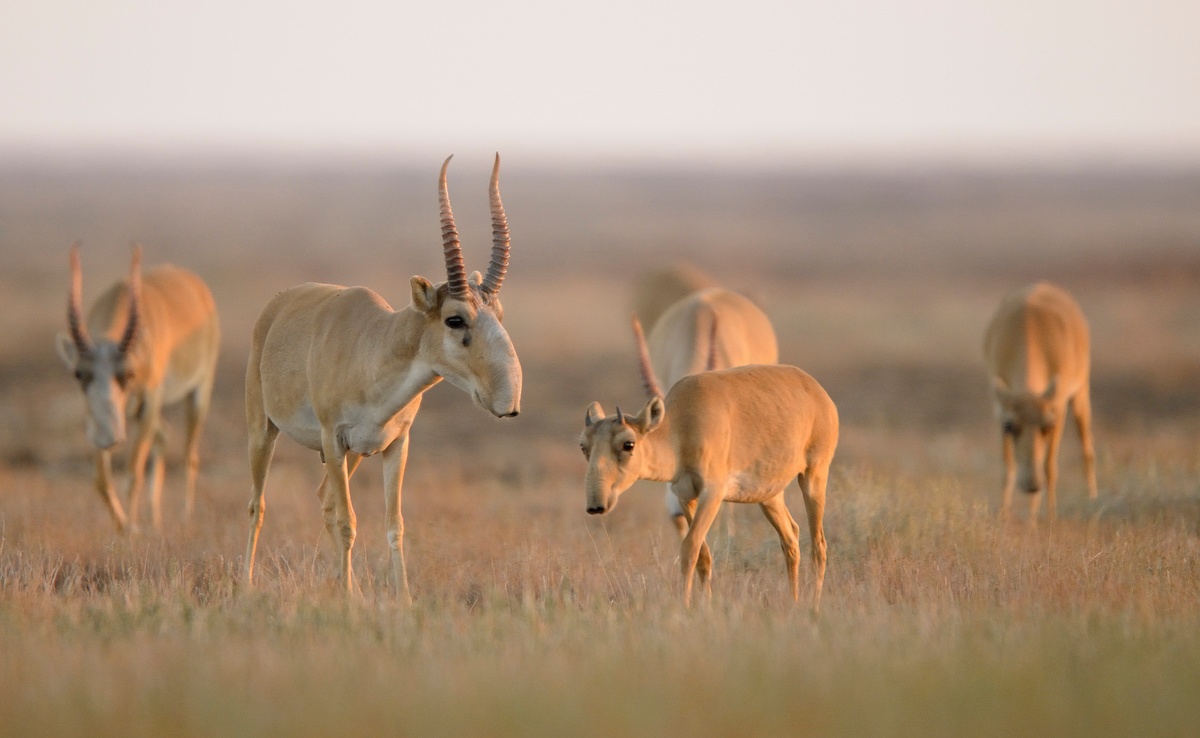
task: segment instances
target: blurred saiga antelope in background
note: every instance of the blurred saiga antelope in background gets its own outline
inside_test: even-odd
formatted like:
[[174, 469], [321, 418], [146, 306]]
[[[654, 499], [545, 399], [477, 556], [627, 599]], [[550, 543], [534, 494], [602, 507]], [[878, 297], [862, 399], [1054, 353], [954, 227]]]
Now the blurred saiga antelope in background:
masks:
[[507, 270], [510, 242], [507, 220], [499, 192], [499, 158], [497, 154], [489, 188], [494, 242], [487, 274], [467, 277], [446, 183], [447, 157], [440, 171], [439, 196], [447, 281], [434, 285], [420, 275], [411, 278], [412, 305], [396, 312], [382, 297], [367, 288], [308, 283], [283, 291], [268, 303], [255, 325], [246, 379], [246, 406], [253, 491], [249, 506], [251, 521], [245, 564], [244, 583], [252, 583], [256, 545], [263, 520], [265, 480], [279, 431], [321, 455], [326, 472], [319, 491], [327, 530], [339, 549], [341, 582], [347, 593], [352, 591], [351, 550], [356, 534], [356, 520], [350, 497], [349, 480], [363, 457], [382, 452], [387, 527], [395, 589], [407, 602], [410, 598], [404, 559], [401, 487], [408, 452], [409, 432], [424, 392], [444, 378], [470, 395], [478, 406], [500, 418], [518, 415], [522, 380], [521, 365], [502, 323], [503, 313], [498, 294]]
[[626, 416], [620, 410], [608, 417], [597, 402], [587, 408], [580, 446], [589, 463], [584, 480], [588, 514], [603, 514], [613, 509], [622, 493], [639, 479], [669, 482], [671, 491], [677, 496], [689, 525], [680, 547], [685, 602], [690, 603], [693, 574], [698, 570], [702, 586], [710, 594], [712, 560], [704, 539], [723, 502], [758, 503], [781, 539], [793, 600], [799, 597], [799, 527], [786, 506], [783, 488], [795, 476], [803, 494], [812, 542], [814, 611], [818, 610], [827, 558], [823, 519], [827, 478], [838, 439], [837, 407], [816, 380], [798, 368], [784, 365], [753, 365], [683, 376], [663, 398], [654, 378], [645, 344], [639, 340], [640, 368], [651, 398], [637, 416]]
[[[164, 472], [165, 439], [161, 425], [162, 407], [183, 401], [186, 411], [184, 519], [189, 518], [193, 509], [200, 434], [209, 407], [219, 346], [219, 328], [215, 305], [207, 286], [196, 274], [166, 263], [140, 274], [141, 247], [134, 245], [129, 279], [112, 285], [99, 296], [84, 321], [82, 310], [82, 276], [78, 242], [70, 250], [71, 283], [68, 304], [68, 333], [56, 337], [60, 356], [79, 381], [87, 402], [87, 438], [97, 448], [95, 483], [119, 531], [136, 530], [147, 464], [151, 470], [150, 506], [153, 526], [161, 530], [161, 490]], [[112, 486], [111, 448], [125, 440], [127, 416], [132, 419], [136, 429], [129, 467], [128, 517]]]
[[[778, 362], [777, 339], [769, 318], [751, 300], [736, 292], [719, 287], [710, 287], [690, 294], [677, 301], [661, 314], [648, 335], [648, 349], [651, 371], [669, 389], [682, 377], [702, 372], [751, 364], [773, 364]], [[686, 535], [688, 527], [687, 518], [677, 496], [668, 489], [665, 496], [667, 510], [680, 537]], [[641, 337], [641, 328], [635, 317], [635, 332]]]
[[1085, 317], [1075, 301], [1062, 288], [1042, 282], [1017, 289], [1005, 297], [987, 327], [984, 344], [985, 359], [991, 376], [996, 415], [1002, 426], [1005, 478], [1001, 514], [1008, 516], [1014, 486], [1031, 494], [1030, 520], [1036, 522], [1042, 489], [1046, 489], [1048, 519], [1056, 517], [1057, 456], [1069, 404], [1080, 436], [1089, 498], [1096, 499], [1095, 456], [1091, 424], [1089, 331]]

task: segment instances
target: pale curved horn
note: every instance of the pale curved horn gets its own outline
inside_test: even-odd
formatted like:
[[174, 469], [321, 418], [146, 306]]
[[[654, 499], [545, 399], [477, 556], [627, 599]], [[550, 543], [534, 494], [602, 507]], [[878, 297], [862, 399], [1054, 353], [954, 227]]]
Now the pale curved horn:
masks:
[[623, 425], [626, 423], [624, 415], [619, 406], [616, 406], [615, 411], [617, 422]]
[[68, 324], [70, 333], [77, 348], [80, 352], [86, 352], [91, 350], [91, 341], [83, 324], [82, 311], [82, 277], [79, 252], [80, 241], [76, 241], [71, 248], [69, 257], [71, 277], [68, 304]]
[[447, 166], [454, 155], [450, 155], [443, 163], [439, 179], [439, 197], [443, 246], [447, 275], [449, 293], [452, 298], [463, 300], [468, 296], [468, 287], [461, 246], [450, 203], [446, 178]]
[[640, 322], [635, 314], [632, 319], [632, 325], [637, 347], [639, 362], [639, 367], [644, 387], [647, 393], [651, 398], [664, 396], [656, 379], [646, 342]]
[[130, 271], [128, 279], [128, 290], [129, 296], [128, 317], [125, 329], [118, 345], [120, 353], [126, 353], [137, 335], [140, 325], [141, 276], [140, 271], [142, 249], [140, 245], [134, 243]]
[[706, 361], [705, 371], [712, 371], [716, 368], [718, 356], [717, 353], [717, 335], [718, 325], [716, 315], [713, 315], [709, 337], [709, 343]]
[[499, 190], [499, 176], [500, 158], [497, 152], [489, 190], [493, 233], [493, 245], [490, 262], [481, 289], [488, 294], [498, 293], [507, 271], [511, 241], [509, 233], [507, 220]]

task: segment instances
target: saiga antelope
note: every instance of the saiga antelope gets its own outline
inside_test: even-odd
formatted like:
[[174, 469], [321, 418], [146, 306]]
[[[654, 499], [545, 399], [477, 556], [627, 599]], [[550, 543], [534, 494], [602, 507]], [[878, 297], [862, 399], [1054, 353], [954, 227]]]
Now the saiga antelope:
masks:
[[503, 313], [498, 294], [507, 270], [510, 236], [498, 186], [499, 158], [497, 154], [490, 185], [493, 246], [487, 274], [467, 277], [446, 183], [447, 158], [441, 168], [439, 190], [444, 255], [448, 280], [435, 286], [419, 275], [411, 278], [412, 305], [397, 311], [369, 288], [307, 283], [284, 291], [269, 302], [255, 325], [246, 379], [246, 406], [253, 491], [249, 506], [251, 520], [244, 572], [246, 585], [252, 582], [255, 550], [264, 515], [264, 484], [279, 431], [302, 445], [321, 453], [326, 473], [318, 492], [322, 502], [326, 529], [339, 549], [341, 582], [348, 593], [352, 591], [351, 550], [356, 534], [356, 517], [350, 500], [349, 481], [362, 458], [382, 451], [387, 526], [395, 589], [407, 602], [410, 598], [404, 560], [401, 488], [408, 450], [409, 432], [424, 392], [444, 378], [473, 397], [475, 404], [501, 418], [518, 415], [522, 381], [520, 362], [502, 322]]
[[[697, 291], [675, 302], [654, 323], [648, 338], [648, 349], [652, 371], [668, 390], [682, 377], [701, 372], [752, 364], [775, 364], [779, 360], [776, 336], [769, 319], [758, 306], [741, 294], [718, 286]], [[677, 496], [668, 488], [665, 497], [667, 510], [680, 536], [686, 535], [688, 527], [687, 519]], [[635, 331], [641, 334], [641, 327], [635, 324]]]
[[984, 344], [985, 358], [990, 375], [996, 414], [1002, 428], [1005, 479], [1001, 514], [1008, 516], [1014, 486], [1031, 494], [1030, 521], [1036, 521], [1042, 489], [1046, 490], [1048, 520], [1056, 517], [1057, 456], [1069, 404], [1080, 436], [1089, 498], [1096, 499], [1095, 456], [1091, 424], [1089, 331], [1085, 317], [1075, 301], [1062, 288], [1041, 281], [1006, 295], [987, 327]]
[[798, 368], [784, 365], [754, 365], [690, 375], [679, 380], [663, 398], [654, 380], [643, 343], [638, 348], [643, 379], [652, 397], [637, 416], [625, 416], [618, 407], [616, 414], [608, 417], [597, 402], [587, 408], [580, 444], [588, 463], [585, 479], [587, 513], [600, 515], [613, 509], [622, 493], [639, 479], [669, 482], [688, 519], [689, 527], [680, 547], [685, 602], [690, 604], [693, 575], [698, 570], [702, 586], [711, 594], [711, 560], [704, 539], [723, 501], [759, 504], [781, 539], [793, 599], [799, 600], [799, 527], [786, 506], [783, 491], [789, 480], [796, 476], [803, 494], [811, 537], [814, 573], [813, 610], [818, 610], [826, 564], [826, 545], [822, 523], [828, 474], [839, 434], [836, 406], [816, 380]]
[[[82, 277], [78, 242], [70, 250], [71, 283], [68, 304], [68, 333], [57, 336], [58, 353], [79, 381], [87, 402], [87, 437], [96, 448], [95, 486], [105, 501], [119, 531], [137, 530], [141, 496], [148, 462], [151, 470], [150, 506], [153, 526], [161, 530], [161, 494], [165, 440], [161, 428], [161, 408], [182, 401], [186, 410], [184, 519], [189, 518], [193, 510], [200, 434], [209, 407], [218, 352], [219, 328], [214, 302], [208, 288], [197, 275], [167, 263], [151, 269], [143, 276], [140, 272], [141, 248], [134, 245], [129, 279], [111, 286], [94, 302], [85, 322], [82, 312]], [[128, 518], [112, 486], [111, 449], [126, 439], [126, 417], [131, 416], [136, 428], [129, 469]]]

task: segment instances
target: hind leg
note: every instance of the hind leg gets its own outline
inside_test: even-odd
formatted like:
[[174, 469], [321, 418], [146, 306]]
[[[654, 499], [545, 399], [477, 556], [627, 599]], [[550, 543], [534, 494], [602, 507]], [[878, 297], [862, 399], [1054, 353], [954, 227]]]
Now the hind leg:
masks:
[[186, 426], [185, 455], [185, 483], [183, 517], [185, 521], [190, 520], [194, 507], [195, 488], [199, 465], [199, 444], [201, 432], [207, 415], [211, 399], [212, 383], [211, 379], [192, 391], [185, 400]]
[[1072, 409], [1076, 425], [1081, 441], [1084, 470], [1087, 484], [1089, 499], [1095, 500], [1098, 494], [1095, 470], [1095, 457], [1094, 442], [1092, 430], [1092, 411], [1090, 401], [1090, 391], [1086, 381], [1083, 388], [1072, 400]]
[[827, 464], [820, 468], [811, 468], [797, 478], [803, 495], [812, 543], [812, 554], [814, 574], [813, 593], [813, 612], [818, 612], [823, 586], [823, 581], [826, 568], [827, 547], [823, 529], [823, 518], [828, 468]]
[[760, 504], [761, 509], [777, 532], [785, 558], [787, 574], [793, 600], [798, 602], [799, 596], [799, 527], [787, 507], [782, 490], [778, 495]]
[[[319, 485], [317, 491], [317, 495], [322, 506], [325, 528], [332, 541], [337, 544], [338, 536], [335, 530], [336, 520], [336, 507], [335, 498], [329, 494], [330, 489], [328, 473], [326, 474]], [[352, 478], [363, 457], [353, 452], [347, 452], [347, 479]]]

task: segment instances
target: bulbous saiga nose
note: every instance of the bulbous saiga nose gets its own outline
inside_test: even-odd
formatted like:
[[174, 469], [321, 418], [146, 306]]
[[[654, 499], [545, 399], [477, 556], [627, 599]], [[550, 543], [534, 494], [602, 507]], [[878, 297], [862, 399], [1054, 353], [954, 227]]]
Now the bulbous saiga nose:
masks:
[[593, 515], [599, 514], [603, 514], [606, 510], [606, 508], [602, 506], [589, 506], [586, 510], [588, 514]]

